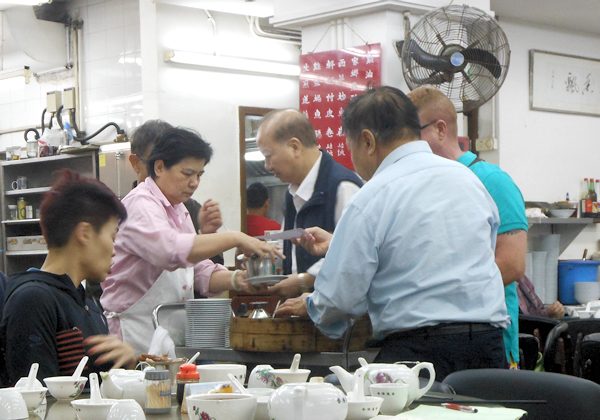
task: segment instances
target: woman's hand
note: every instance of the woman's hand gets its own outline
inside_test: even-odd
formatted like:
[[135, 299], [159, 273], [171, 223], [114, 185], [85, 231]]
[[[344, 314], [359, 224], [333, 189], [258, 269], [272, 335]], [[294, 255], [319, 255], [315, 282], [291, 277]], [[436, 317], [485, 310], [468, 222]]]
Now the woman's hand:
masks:
[[222, 217], [220, 209], [218, 202], [211, 199], [208, 199], [202, 206], [199, 212], [198, 216], [200, 227], [201, 233], [206, 234], [215, 233], [222, 225]]
[[294, 240], [294, 244], [302, 246], [306, 251], [315, 256], [324, 256], [327, 252], [333, 235], [330, 233], [318, 227], [305, 228], [305, 234], [301, 238]]
[[249, 236], [243, 233], [240, 233], [239, 243], [238, 246], [243, 253], [247, 256], [251, 256], [255, 254], [261, 257], [270, 256], [273, 261], [277, 257], [285, 258], [281, 250], [280, 250], [274, 245], [268, 243]]
[[118, 368], [124, 366], [130, 368], [134, 368], [137, 360], [134, 349], [128, 344], [123, 342], [117, 337], [113, 335], [95, 335], [87, 338], [83, 341], [84, 345], [92, 347], [87, 351], [91, 355], [100, 355], [96, 360], [95, 364], [101, 364], [109, 362], [113, 362], [112, 368]]

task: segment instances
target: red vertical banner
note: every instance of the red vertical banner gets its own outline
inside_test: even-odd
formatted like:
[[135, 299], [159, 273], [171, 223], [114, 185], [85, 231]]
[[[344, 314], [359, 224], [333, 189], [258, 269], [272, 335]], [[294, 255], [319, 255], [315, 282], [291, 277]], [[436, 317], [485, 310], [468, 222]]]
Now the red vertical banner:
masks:
[[380, 44], [368, 44], [361, 46], [345, 49], [305, 54], [300, 57], [301, 70], [300, 79], [300, 111], [304, 113], [311, 122], [315, 130], [317, 140], [321, 148], [329, 153], [334, 159], [348, 168], [353, 169], [350, 153], [347, 149], [345, 136], [342, 131], [341, 118], [344, 110], [350, 99], [370, 88], [381, 86], [381, 49]]

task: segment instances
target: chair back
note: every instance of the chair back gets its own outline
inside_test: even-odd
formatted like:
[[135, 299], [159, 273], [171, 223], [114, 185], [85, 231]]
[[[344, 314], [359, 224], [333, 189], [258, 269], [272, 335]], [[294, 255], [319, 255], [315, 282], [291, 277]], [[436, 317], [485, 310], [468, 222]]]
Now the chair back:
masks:
[[520, 364], [520, 369], [530, 370], [534, 370], [538, 359], [538, 355], [540, 352], [540, 343], [537, 337], [531, 334], [527, 334], [519, 333], [519, 342]]
[[[549, 333], [560, 321], [552, 318], [539, 316], [519, 314], [519, 333], [530, 334], [536, 336], [542, 345], [544, 344]], [[542, 347], [540, 351], [544, 350]]]
[[551, 330], [546, 340], [544, 351], [544, 367], [547, 372], [558, 372], [578, 376], [582, 376], [581, 344], [585, 336], [596, 333], [600, 333], [600, 319], [568, 319], [562, 321]]
[[581, 376], [586, 379], [591, 380], [596, 383], [600, 384], [600, 333], [595, 333], [584, 336], [581, 345], [581, 368], [582, 366]]
[[[557, 420], [561, 419], [597, 420], [599, 416], [598, 401], [600, 401], [600, 385], [584, 379], [555, 373], [520, 370], [494, 369], [475, 369], [455, 372], [446, 377], [443, 382], [451, 386], [457, 394], [484, 399], [521, 400], [520, 402], [501, 404], [506, 407], [517, 408], [527, 411], [527, 420]], [[545, 401], [545, 403], [527, 403], [522, 400], [539, 401]]]

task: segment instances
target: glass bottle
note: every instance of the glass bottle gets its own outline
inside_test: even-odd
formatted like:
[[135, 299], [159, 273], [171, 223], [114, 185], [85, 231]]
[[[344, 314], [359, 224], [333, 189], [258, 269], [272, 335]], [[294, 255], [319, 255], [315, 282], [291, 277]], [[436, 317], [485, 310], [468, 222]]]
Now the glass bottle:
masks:
[[17, 203], [17, 219], [22, 220], [26, 219], [26, 206], [27, 204], [24, 198], [25, 197], [19, 197]]
[[169, 370], [147, 370], [145, 374], [146, 400], [144, 411], [149, 414], [169, 413], [171, 406], [171, 384]]
[[181, 414], [187, 414], [187, 409], [185, 401], [185, 397], [187, 396], [188, 390], [189, 387], [186, 387], [186, 384], [194, 383], [198, 383], [200, 378], [195, 364], [187, 363], [183, 364], [179, 367], [179, 371], [176, 376], [177, 390], [176, 394], [178, 403], [181, 407]]

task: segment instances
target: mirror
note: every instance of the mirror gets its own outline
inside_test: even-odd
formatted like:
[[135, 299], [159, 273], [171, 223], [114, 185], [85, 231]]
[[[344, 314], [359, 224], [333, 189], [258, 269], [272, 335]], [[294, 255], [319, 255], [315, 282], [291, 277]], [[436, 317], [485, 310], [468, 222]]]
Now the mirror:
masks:
[[240, 213], [241, 217], [240, 224], [242, 232], [246, 232], [246, 215], [247, 211], [246, 194], [246, 190], [247, 186], [254, 182], [261, 182], [266, 186], [269, 191], [270, 206], [268, 212], [268, 217], [279, 222], [283, 221], [283, 211], [285, 203], [285, 194], [287, 190], [287, 184], [282, 183], [279, 179], [267, 171], [264, 166], [264, 158], [258, 149], [256, 142], [256, 137], [258, 129], [263, 117], [272, 109], [267, 108], [247, 107], [239, 107], [239, 125], [240, 129], [239, 140], [240, 172], [240, 188], [241, 206]]

